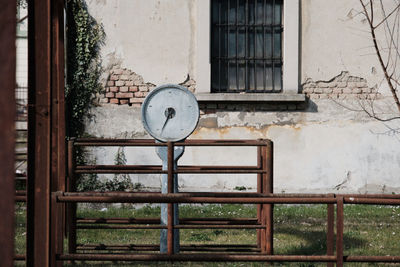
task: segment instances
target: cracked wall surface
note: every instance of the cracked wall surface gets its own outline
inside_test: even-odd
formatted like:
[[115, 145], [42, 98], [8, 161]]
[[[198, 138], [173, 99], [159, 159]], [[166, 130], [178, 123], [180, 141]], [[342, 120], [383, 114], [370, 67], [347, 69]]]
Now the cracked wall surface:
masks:
[[[357, 14], [358, 0], [344, 0], [330, 1], [329, 5], [320, 0], [302, 0], [301, 4], [300, 43], [299, 92], [307, 96], [306, 102], [200, 102], [200, 118], [198, 127], [190, 137], [194, 139], [251, 139], [268, 138], [274, 141], [274, 192], [305, 192], [400, 193], [400, 136], [392, 129], [400, 129], [399, 121], [378, 122], [363, 112], [361, 105], [375, 103], [374, 109], [390, 116], [390, 101], [379, 65], [366, 32], [367, 26]], [[201, 41], [197, 34], [196, 16], [200, 13], [196, 8], [199, 0], [126, 0], [110, 1], [88, 0], [89, 8], [104, 26], [107, 38], [106, 45], [102, 48], [105, 92], [99, 96], [99, 105], [95, 106], [86, 120], [87, 132], [90, 136], [116, 138], [151, 138], [145, 131], [141, 122], [140, 108], [145, 96], [157, 86], [167, 83], [183, 84], [196, 94], [196, 44]], [[179, 164], [217, 164], [238, 165], [255, 164], [255, 148], [187, 148]], [[180, 189], [188, 191], [224, 191], [243, 186], [249, 190], [256, 190], [256, 177], [251, 175], [217, 175], [213, 176], [181, 175], [179, 181]], [[160, 164], [152, 148], [130, 149], [125, 150], [128, 164]], [[92, 151], [99, 164], [113, 164], [115, 148], [97, 148]], [[160, 175], [131, 175], [131, 180], [152, 188], [158, 188], [160, 184]]]

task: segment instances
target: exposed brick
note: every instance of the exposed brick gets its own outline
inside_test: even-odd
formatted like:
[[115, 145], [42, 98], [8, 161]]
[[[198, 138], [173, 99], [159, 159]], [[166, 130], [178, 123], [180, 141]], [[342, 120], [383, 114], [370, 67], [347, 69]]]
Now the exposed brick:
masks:
[[313, 93], [314, 89], [315, 88], [311, 88], [307, 87], [308, 88], [303, 88], [303, 93], [310, 94], [308, 93]]
[[143, 103], [144, 99], [145, 98], [130, 98], [129, 101], [131, 103]]
[[109, 91], [112, 92], [118, 92], [118, 90], [119, 92], [118, 87], [109, 87]]
[[110, 104], [119, 104], [119, 100], [115, 98], [111, 98], [109, 101]]
[[368, 95], [369, 94], [357, 94], [357, 98], [360, 99], [367, 99]]
[[319, 88], [315, 88], [314, 91], [315, 94], [319, 94], [323, 92], [323, 89], [318, 87]]
[[341, 94], [343, 91], [343, 89], [339, 88], [334, 88], [332, 91], [332, 93], [337, 94]]
[[372, 91], [372, 89], [367, 87], [363, 87], [365, 88], [361, 88], [362, 93], [371, 93]]
[[120, 80], [124, 80], [124, 81], [129, 79], [129, 76], [125, 74], [121, 74], [123, 75], [120, 75]]
[[126, 104], [130, 103], [129, 102], [129, 100], [127, 99], [120, 99], [120, 103], [121, 105]]
[[122, 74], [126, 75], [130, 75], [131, 73], [131, 71], [126, 69], [123, 69]]
[[119, 75], [116, 75], [114, 74], [110, 76], [110, 80], [113, 81], [119, 80]]
[[107, 92], [105, 96], [108, 98], [113, 98], [114, 97], [114, 93], [112, 92], [108, 92], [108, 94]]
[[361, 88], [364, 87], [368, 86], [367, 85], [366, 82], [358, 82], [356, 83], [357, 87]]
[[319, 84], [318, 82], [318, 87], [323, 88], [329, 87], [329, 84], [324, 82], [320, 82]]
[[133, 86], [134, 84], [134, 82], [133, 81], [129, 81], [129, 80], [125, 82], [125, 85], [128, 86]]
[[146, 86], [139, 86], [139, 91], [143, 92], [147, 92], [148, 91], [148, 87]]
[[375, 100], [378, 99], [378, 94], [374, 93], [369, 94], [367, 95], [367, 99], [371, 100]]
[[121, 69], [114, 69], [113, 68], [112, 73], [120, 75], [121, 73], [122, 75], [123, 70]]
[[326, 99], [330, 98], [329, 95], [330, 94], [320, 94], [319, 97], [321, 99]]
[[343, 91], [344, 94], [348, 94], [352, 93], [352, 89], [350, 88], [344, 88]]
[[109, 101], [109, 99], [107, 98], [101, 98], [100, 101], [100, 103], [108, 103]]
[[116, 98], [131, 98], [133, 97], [133, 93], [116, 93]]
[[137, 86], [130, 86], [129, 89], [130, 92], [137, 92], [139, 90]]
[[115, 82], [115, 85], [118, 86], [124, 86], [125, 85], [125, 81], [124, 81], [119, 80]]
[[105, 92], [109, 92], [110, 91], [109, 87], [106, 87], [105, 90]]
[[339, 96], [339, 94], [330, 94], [329, 97], [331, 99], [337, 99]]
[[134, 95], [136, 97], [141, 98], [145, 97], [145, 93], [143, 92], [135, 92]]
[[123, 86], [119, 88], [119, 91], [122, 92], [128, 92], [129, 91], [127, 86]]
[[107, 81], [107, 86], [114, 86], [114, 81]]

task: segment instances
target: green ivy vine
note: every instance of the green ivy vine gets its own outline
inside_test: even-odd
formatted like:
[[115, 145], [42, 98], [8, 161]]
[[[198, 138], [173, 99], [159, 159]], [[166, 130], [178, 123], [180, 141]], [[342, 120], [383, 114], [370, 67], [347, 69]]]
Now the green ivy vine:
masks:
[[[100, 78], [102, 70], [100, 58], [100, 49], [104, 42], [105, 34], [102, 25], [98, 23], [89, 13], [85, 0], [66, 0], [66, 12], [67, 26], [66, 24], [67, 55], [66, 59], [67, 69], [65, 93], [66, 109], [66, 131], [67, 137], [83, 137], [85, 132], [84, 123], [84, 118], [86, 117], [96, 94], [102, 90], [100, 82]], [[77, 191], [91, 191], [101, 188], [100, 182], [95, 174], [77, 176]], [[82, 148], [77, 147], [75, 156], [77, 164], [89, 164], [86, 153]]]
[[100, 58], [100, 47], [104, 44], [105, 33], [102, 25], [96, 22], [96, 20], [89, 14], [87, 6], [84, 0], [68, 0], [66, 5], [67, 27], [66, 31], [67, 35], [67, 81], [65, 94], [67, 113], [67, 136], [72, 137], [81, 137], [84, 133], [84, 119], [96, 94], [103, 89], [100, 83], [100, 78], [102, 70]]

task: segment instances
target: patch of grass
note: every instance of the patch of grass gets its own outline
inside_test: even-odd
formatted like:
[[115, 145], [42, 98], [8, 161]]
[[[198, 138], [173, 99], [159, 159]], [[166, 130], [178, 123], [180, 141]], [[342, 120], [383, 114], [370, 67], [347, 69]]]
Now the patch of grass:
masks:
[[[400, 207], [361, 205], [345, 205], [344, 255], [399, 255], [400, 249]], [[327, 214], [326, 205], [275, 205], [274, 212], [274, 254], [297, 255], [301, 254], [310, 255], [326, 255], [326, 220]], [[106, 230], [80, 229], [78, 233], [78, 243], [97, 244], [159, 244], [160, 230]], [[180, 236], [182, 245], [195, 244], [256, 244], [256, 230], [218, 229], [181, 229]], [[179, 211], [181, 218], [201, 217], [206, 218], [256, 218], [256, 205], [230, 205], [181, 205]], [[160, 217], [160, 206], [152, 205], [146, 205], [136, 209], [129, 205], [118, 207], [111, 205], [103, 205], [101, 209], [96, 209], [86, 206], [80, 206], [78, 210], [78, 217], [107, 218], [117, 217], [151, 218]], [[77, 262], [66, 266], [224, 266], [265, 266], [265, 263], [233, 262], [228, 263], [164, 262], [140, 263], [105, 262], [101, 263], [91, 262]], [[25, 252], [25, 240], [26, 236], [25, 225], [25, 205], [16, 205], [16, 253], [21, 254]], [[275, 263], [274, 266], [327, 266], [323, 263]], [[383, 264], [349, 263], [345, 266], [387, 266]]]

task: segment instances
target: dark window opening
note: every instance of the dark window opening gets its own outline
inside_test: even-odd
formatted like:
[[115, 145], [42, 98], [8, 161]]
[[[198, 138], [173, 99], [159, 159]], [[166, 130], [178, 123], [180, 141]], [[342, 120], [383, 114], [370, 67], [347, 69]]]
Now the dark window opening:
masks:
[[282, 14], [283, 0], [212, 0], [211, 13], [211, 92], [216, 93], [236, 93], [240, 92], [257, 93], [274, 93], [281, 92], [282, 87]]

